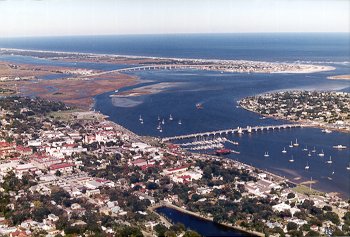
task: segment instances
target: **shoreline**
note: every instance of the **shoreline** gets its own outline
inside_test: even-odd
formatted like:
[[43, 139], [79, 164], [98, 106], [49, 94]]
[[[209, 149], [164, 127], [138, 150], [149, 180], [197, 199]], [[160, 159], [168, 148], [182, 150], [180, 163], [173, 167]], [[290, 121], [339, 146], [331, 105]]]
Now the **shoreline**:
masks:
[[350, 133], [350, 129], [346, 129], [334, 128], [335, 127], [328, 126], [321, 124], [315, 124], [315, 122], [306, 120], [302, 120], [296, 121], [289, 120], [283, 117], [278, 116], [268, 115], [261, 114], [253, 110], [246, 108], [245, 106], [239, 105], [241, 108], [245, 110], [259, 115], [264, 117], [273, 119], [278, 120], [283, 120], [292, 123], [302, 124], [308, 127], [323, 129], [328, 129], [332, 131], [344, 133]]
[[347, 81], [345, 80], [350, 80], [350, 75], [336, 75], [334, 76], [328, 76], [327, 79], [334, 80], [343, 80]]
[[[142, 59], [165, 60], [172, 60], [180, 62], [184, 62], [189, 61], [203, 63], [243, 63], [250, 64], [248, 63], [263, 64], [274, 64], [275, 66], [279, 65], [298, 66], [298, 70], [284, 70], [268, 71], [263, 73], [296, 73], [298, 74], [303, 73], [312, 73], [335, 70], [336, 68], [332, 66], [319, 65], [309, 64], [301, 64], [296, 62], [292, 63], [282, 62], [261, 61], [251, 60], [242, 60], [238, 59], [236, 60], [230, 59], [226, 60], [222, 59], [211, 59], [189, 58], [163, 57], [146, 56], [128, 55], [116, 54], [84, 53], [64, 51], [37, 50], [29, 49], [7, 48], [0, 48], [0, 52], [2, 51], [23, 52], [40, 53], [63, 54], [69, 54], [79, 56], [105, 57], [119, 58]], [[261, 73], [263, 72], [258, 71], [254, 72], [251, 73]], [[308, 68], [299, 68], [301, 67], [310, 67]], [[226, 72], [230, 72], [230, 70], [225, 70]], [[31, 56], [39, 58], [41, 58], [37, 56]], [[247, 72], [251, 72], [248, 69]], [[238, 72], [234, 70], [233, 72]]]

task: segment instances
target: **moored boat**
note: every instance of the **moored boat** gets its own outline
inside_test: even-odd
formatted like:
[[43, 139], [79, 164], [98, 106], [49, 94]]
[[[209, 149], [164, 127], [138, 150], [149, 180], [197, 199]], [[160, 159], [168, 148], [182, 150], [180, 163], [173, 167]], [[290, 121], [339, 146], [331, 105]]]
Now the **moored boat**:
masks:
[[322, 149], [321, 153], [317, 154], [319, 155], [317, 156], [324, 157], [324, 153]]
[[305, 167], [305, 170], [309, 170], [310, 166], [309, 167], [308, 161]]
[[284, 146], [284, 150], [283, 148], [282, 153], [287, 153], [286, 149], [285, 148]]
[[215, 150], [215, 154], [220, 156], [221, 155], [226, 155], [231, 153], [231, 150], [227, 149], [217, 149], [219, 150]]
[[289, 162], [292, 162], [290, 163], [294, 162], [294, 159], [293, 154], [290, 160], [289, 158]]
[[201, 103], [197, 103], [196, 106], [197, 109], [203, 109], [203, 105]]
[[298, 147], [299, 145], [298, 141], [297, 140], [296, 138], [294, 145], [293, 143], [294, 148], [295, 147]]
[[336, 149], [345, 149], [348, 147], [343, 145], [342, 145], [338, 144], [340, 145], [334, 145], [333, 148]]

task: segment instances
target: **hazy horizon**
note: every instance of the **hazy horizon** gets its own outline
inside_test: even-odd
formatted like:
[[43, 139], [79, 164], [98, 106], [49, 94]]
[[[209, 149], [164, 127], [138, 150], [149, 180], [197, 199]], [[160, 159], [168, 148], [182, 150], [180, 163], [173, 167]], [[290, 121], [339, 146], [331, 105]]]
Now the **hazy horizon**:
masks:
[[135, 0], [119, 0], [115, 1], [109, 0], [77, 0], [73, 1], [65, 0], [0, 0], [0, 37], [70, 36], [117, 35], [180, 34], [247, 33], [332, 33], [350, 33], [350, 1], [344, 0], [297, 0], [293, 1], [285, 0], [250, 0], [240, 1], [220, 0], [216, 1], [204, 0], [187, 1], [183, 0], [166, 1], [152, 0], [147, 1]]

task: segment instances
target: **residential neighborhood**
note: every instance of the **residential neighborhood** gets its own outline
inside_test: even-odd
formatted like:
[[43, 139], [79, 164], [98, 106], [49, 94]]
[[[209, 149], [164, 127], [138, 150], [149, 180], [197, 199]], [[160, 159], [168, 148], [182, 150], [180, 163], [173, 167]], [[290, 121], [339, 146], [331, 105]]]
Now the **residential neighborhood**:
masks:
[[240, 106], [246, 109], [263, 115], [281, 119], [286, 119], [295, 122], [300, 122], [309, 124], [315, 126], [322, 127], [326, 129], [337, 130], [345, 132], [350, 132], [350, 94], [345, 92], [334, 92], [312, 91], [282, 91], [284, 92], [271, 93], [249, 97], [243, 99], [238, 102]]
[[108, 120], [96, 112], [76, 111], [59, 102], [19, 97], [9, 97], [0, 99], [1, 132], [0, 156], [0, 235], [11, 236], [197, 236], [193, 231], [187, 230], [181, 224], [173, 223], [157, 213], [157, 208], [163, 206], [174, 208], [254, 235], [289, 236], [307, 235], [312, 236], [334, 233], [345, 235], [350, 233], [350, 220], [349, 201], [344, 200], [336, 195], [317, 192], [304, 186], [303, 192], [301, 187], [283, 178], [236, 161], [210, 155], [189, 153], [175, 144], [165, 143], [156, 138], [143, 138]]

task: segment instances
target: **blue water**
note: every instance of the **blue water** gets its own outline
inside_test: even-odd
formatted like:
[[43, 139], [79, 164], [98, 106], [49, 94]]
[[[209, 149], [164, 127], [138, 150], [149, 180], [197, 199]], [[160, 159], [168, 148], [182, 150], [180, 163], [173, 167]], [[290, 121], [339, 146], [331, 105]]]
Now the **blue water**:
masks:
[[[326, 72], [309, 75], [251, 74], [240, 74], [194, 71], [153, 71], [151, 72], [140, 72], [135, 74], [146, 80], [153, 80], [153, 83], [168, 82], [174, 83], [173, 88], [157, 94], [136, 97], [122, 98], [110, 98], [108, 93], [96, 96], [95, 108], [105, 114], [109, 115], [111, 119], [141, 135], [149, 135], [162, 137], [231, 128], [259, 125], [281, 124], [287, 122], [271, 119], [262, 119], [256, 114], [237, 107], [236, 101], [246, 96], [278, 90], [301, 89], [324, 90], [349, 90], [350, 83], [346, 81], [332, 81], [325, 78], [335, 72]], [[332, 148], [333, 145], [340, 144], [350, 146], [349, 134], [339, 133], [323, 134], [320, 129], [310, 128], [296, 129], [240, 135], [227, 137], [241, 144], [237, 147], [225, 143], [226, 147], [241, 151], [240, 155], [230, 155], [229, 157], [276, 173], [298, 182], [305, 181], [312, 179], [318, 181], [313, 187], [326, 191], [334, 191], [339, 192], [346, 196], [350, 196], [350, 178], [349, 173], [345, 168], [349, 161], [350, 154], [349, 149], [342, 151], [337, 151]], [[318, 153], [323, 149], [326, 155], [324, 159], [316, 156], [308, 157], [306, 152], [301, 150], [306, 146], [310, 148], [316, 147]], [[283, 147], [288, 148], [288, 144], [298, 138], [301, 147], [294, 148], [285, 155], [281, 153]], [[156, 128], [158, 124], [157, 118], [166, 119], [162, 134]], [[331, 154], [334, 162], [331, 166], [325, 163]], [[195, 103], [202, 103], [204, 108], [200, 110], [195, 108]], [[262, 156], [267, 150], [271, 156], [267, 159]], [[296, 160], [292, 164], [288, 162], [292, 154]], [[307, 161], [311, 167], [307, 172], [304, 168]], [[139, 114], [144, 118], [144, 124], [139, 123]], [[174, 121], [168, 120], [171, 113]], [[181, 119], [182, 125], [176, 123]], [[334, 170], [334, 175], [330, 176]]]
[[0, 47], [6, 47], [47, 50], [68, 51], [97, 53], [136, 55], [166, 57], [197, 58], [242, 59], [277, 61], [311, 60], [316, 61], [349, 61], [350, 48], [349, 43], [349, 34], [343, 33], [332, 34], [320, 33], [277, 33], [273, 34], [186, 34], [164, 35], [148, 35], [102, 36], [91, 36], [27, 38], [7, 38], [0, 39]]
[[[169, 57], [198, 58], [238, 59], [293, 62], [297, 61], [336, 66], [336, 71], [307, 74], [267, 74], [225, 73], [202, 71], [142, 71], [133, 73], [145, 81], [143, 84], [121, 89], [121, 92], [146, 85], [167, 82], [173, 85], [161, 93], [120, 99], [108, 97], [114, 92], [102, 94], [95, 97], [95, 109], [110, 116], [110, 119], [141, 135], [166, 136], [231, 128], [236, 128], [237, 126], [279, 124], [287, 122], [270, 119], [260, 119], [260, 116], [237, 107], [236, 101], [247, 96], [274, 91], [287, 90], [326, 90], [350, 92], [350, 82], [343, 80], [328, 80], [327, 76], [350, 73], [350, 39], [349, 34], [229, 34], [207, 35], [200, 34], [196, 35], [166, 35], [86, 37], [11, 39], [0, 39], [0, 47], [6, 47], [49, 50]], [[227, 137], [240, 143], [238, 147], [226, 143], [225, 146], [242, 152], [238, 155], [232, 154], [227, 157], [274, 172], [296, 182], [306, 181], [312, 179], [318, 181], [312, 187], [328, 192], [338, 192], [346, 197], [350, 197], [350, 172], [345, 169], [350, 161], [350, 149], [339, 151], [332, 149], [333, 145], [342, 144], [350, 147], [350, 135], [336, 132], [327, 135], [315, 128], [304, 128], [287, 130], [263, 132]], [[0, 56], [4, 60], [31, 63], [47, 63], [51, 65], [72, 66], [106, 70], [123, 67], [128, 65], [105, 65], [81, 63], [75, 64], [28, 57]], [[326, 157], [320, 158], [314, 154], [310, 158], [303, 149], [306, 145], [309, 149], [315, 147], [318, 153], [323, 149]], [[160, 133], [156, 128], [158, 115], [165, 119], [164, 132]], [[288, 144], [297, 138], [300, 144], [299, 148], [288, 148]], [[203, 103], [204, 109], [200, 110], [195, 108], [195, 103]], [[333, 165], [325, 162], [332, 155]], [[144, 118], [144, 124], [139, 123], [139, 114]], [[284, 146], [288, 150], [287, 154], [280, 153]], [[264, 158], [263, 154], [268, 150], [270, 158]], [[307, 162], [311, 166], [307, 172], [304, 168]], [[295, 159], [294, 163], [288, 162], [292, 154]], [[174, 121], [167, 120], [170, 114], [174, 117]], [[182, 125], [177, 124], [178, 119], [182, 119]], [[206, 227], [204, 222], [200, 228]]]
[[162, 207], [157, 209], [158, 213], [165, 215], [174, 223], [184, 223], [187, 228], [195, 231], [204, 236], [229, 236], [233, 237], [244, 236], [252, 236], [245, 233], [240, 232], [227, 227], [222, 226], [213, 222], [204, 220], [178, 211], [170, 208]]

